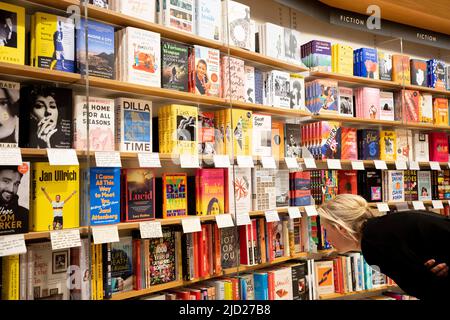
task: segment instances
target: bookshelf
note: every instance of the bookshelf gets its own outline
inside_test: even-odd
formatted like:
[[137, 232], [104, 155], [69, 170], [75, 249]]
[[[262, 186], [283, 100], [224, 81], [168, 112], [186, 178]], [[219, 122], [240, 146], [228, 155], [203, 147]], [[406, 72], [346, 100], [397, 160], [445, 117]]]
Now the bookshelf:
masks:
[[319, 296], [319, 300], [346, 300], [361, 299], [377, 295], [379, 295], [386, 291], [391, 290], [399, 289], [398, 286], [394, 285], [385, 285], [387, 286], [383, 286], [376, 288], [368, 290], [364, 290], [355, 292], [343, 293], [336, 293], [332, 294], [322, 295]]

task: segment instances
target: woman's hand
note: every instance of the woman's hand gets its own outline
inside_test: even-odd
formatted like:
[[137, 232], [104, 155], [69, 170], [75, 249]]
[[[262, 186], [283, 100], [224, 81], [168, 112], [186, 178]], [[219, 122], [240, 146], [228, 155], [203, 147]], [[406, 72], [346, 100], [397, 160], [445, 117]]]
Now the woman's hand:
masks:
[[446, 263], [442, 263], [435, 265], [436, 263], [437, 262], [433, 259], [429, 259], [424, 265], [432, 272], [437, 276], [440, 277], [447, 277], [448, 275], [449, 268]]
[[51, 148], [50, 141], [51, 136], [57, 131], [56, 124], [53, 120], [47, 117], [39, 121], [37, 131], [37, 137], [45, 143], [47, 148]]

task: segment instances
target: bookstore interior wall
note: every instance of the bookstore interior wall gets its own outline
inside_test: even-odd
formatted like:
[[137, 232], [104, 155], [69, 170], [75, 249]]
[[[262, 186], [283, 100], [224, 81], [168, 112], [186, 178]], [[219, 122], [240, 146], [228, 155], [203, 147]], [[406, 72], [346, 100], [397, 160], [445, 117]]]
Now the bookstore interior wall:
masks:
[[[46, 299], [100, 300], [144, 299], [301, 300], [324, 299], [408, 299], [390, 278], [369, 267], [360, 253], [335, 254], [314, 208], [340, 193], [362, 194], [374, 209], [383, 202], [393, 209], [420, 203], [439, 214], [448, 215], [450, 195], [449, 144], [450, 51], [332, 25], [270, 0], [209, 1], [201, 0], [163, 1], [169, 8], [158, 14], [153, 0], [111, 1], [92, 1], [80, 7], [80, 20], [67, 18], [66, 7], [79, 4], [74, 0], [0, 0], [0, 106], [18, 109], [4, 111], [4, 138], [0, 138], [0, 175], [9, 174], [16, 187], [1, 192], [0, 205], [13, 211], [0, 216], [1, 299], [19, 300]], [[380, 53], [408, 56], [396, 71], [397, 81], [381, 79]], [[23, 162], [1, 154], [19, 148]], [[396, 160], [419, 164], [420, 168], [400, 168]], [[447, 71], [445, 80], [432, 68], [436, 63]], [[223, 227], [220, 217], [231, 213], [231, 226]], [[8, 240], [17, 245], [13, 254], [5, 249]], [[65, 284], [70, 273], [78, 275], [69, 288]], [[374, 160], [384, 160], [388, 168], [377, 169]], [[362, 162], [366, 170], [353, 170], [354, 161]], [[192, 17], [202, 14], [204, 25], [195, 24]], [[421, 87], [405, 83], [406, 77], [421, 83]], [[74, 163], [67, 150], [73, 150], [80, 165]], [[150, 154], [157, 154], [160, 164], [150, 161]], [[280, 39], [289, 33], [291, 42]], [[441, 209], [432, 200], [444, 202]], [[336, 166], [326, 160], [340, 160]], [[259, 33], [258, 42], [252, 32]]]

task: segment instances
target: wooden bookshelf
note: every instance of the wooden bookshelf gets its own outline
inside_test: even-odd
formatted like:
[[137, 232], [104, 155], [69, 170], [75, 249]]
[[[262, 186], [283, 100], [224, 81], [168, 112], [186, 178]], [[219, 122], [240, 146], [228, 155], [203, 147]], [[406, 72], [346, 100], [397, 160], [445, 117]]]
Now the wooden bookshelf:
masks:
[[349, 117], [338, 115], [328, 114], [330, 115], [324, 114], [317, 115], [313, 115], [312, 118], [313, 121], [335, 121], [340, 122], [346, 124], [363, 125], [367, 126], [396, 127], [400, 127], [403, 125], [401, 121], [392, 121], [372, 119], [368, 119], [353, 117]]
[[27, 78], [27, 79], [40, 80], [70, 84], [79, 82], [81, 78], [80, 74], [60, 71], [46, 69], [33, 67], [32, 66], [22, 65], [0, 62], [0, 74], [5, 75], [12, 77]]
[[310, 71], [309, 76], [306, 80], [312, 80], [316, 78], [323, 78], [332, 79], [336, 80], [341, 83], [352, 84], [350, 85], [360, 86], [364, 85], [378, 88], [387, 89], [400, 89], [401, 87], [399, 84], [392, 81], [388, 81], [376, 79], [367, 78], [356, 76], [330, 72], [314, 71]]
[[405, 85], [404, 88], [410, 90], [415, 90], [419, 91], [433, 94], [433, 96], [437, 96], [439, 95], [443, 96], [450, 97], [450, 91], [448, 90], [441, 90], [433, 88], [420, 86], [414, 85]]
[[340, 294], [342, 293], [336, 293], [324, 295], [319, 295], [319, 300], [339, 300], [354, 299], [358, 299], [366, 298], [372, 296], [381, 294], [386, 291], [391, 289], [398, 288], [398, 286], [394, 285], [387, 285], [381, 287], [372, 289], [353, 292], [346, 293]]

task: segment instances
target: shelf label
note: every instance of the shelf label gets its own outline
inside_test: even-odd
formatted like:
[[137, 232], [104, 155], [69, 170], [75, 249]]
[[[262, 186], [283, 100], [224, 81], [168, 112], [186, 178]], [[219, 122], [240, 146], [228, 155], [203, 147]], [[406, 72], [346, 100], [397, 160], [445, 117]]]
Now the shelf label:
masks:
[[406, 161], [402, 160], [397, 160], [395, 161], [396, 169], [399, 170], [407, 170], [407, 165]]
[[241, 213], [236, 215], [236, 225], [239, 226], [252, 224], [251, 223], [250, 217], [248, 213]]
[[161, 238], [163, 237], [161, 223], [158, 221], [145, 221], [139, 223], [140, 234], [142, 239], [153, 238]]
[[448, 168], [450, 169], [450, 161], [448, 164]]
[[21, 149], [19, 148], [0, 148], [0, 165], [4, 166], [11, 165], [22, 165], [23, 163], [21, 153]]
[[47, 150], [47, 154], [49, 161], [50, 166], [62, 166], [79, 165], [79, 163], [77, 155], [75, 150], [73, 149], [61, 149], [49, 148], [45, 150]]
[[300, 211], [298, 207], [289, 207], [288, 210], [288, 212], [290, 219], [300, 218], [302, 217]]
[[419, 162], [415, 161], [410, 161], [409, 164], [409, 169], [412, 170], [420, 170]]
[[237, 162], [239, 167], [242, 168], [253, 168], [254, 166], [253, 160], [252, 156], [239, 156], [238, 154], [237, 158]]
[[279, 215], [277, 211], [275, 210], [270, 210], [265, 212], [266, 221], [269, 222], [273, 222], [280, 221]]
[[285, 161], [288, 169], [295, 169], [299, 168], [299, 165], [296, 158], [292, 157], [285, 157]]
[[22, 254], [26, 253], [27, 251], [25, 243], [24, 234], [15, 234], [17, 235], [0, 236], [0, 257], [13, 255]]
[[181, 168], [199, 168], [199, 159], [198, 154], [194, 155], [190, 154], [181, 154], [180, 157], [180, 164]]
[[311, 217], [313, 216], [317, 216], [318, 214], [317, 210], [315, 205], [308, 205], [310, 206], [305, 206], [304, 208], [307, 215], [307, 216]]
[[161, 167], [161, 165], [159, 153], [138, 153], [138, 157], [139, 165], [142, 168], [157, 168]]
[[424, 205], [423, 201], [412, 201], [413, 207], [416, 210], [426, 210]]
[[353, 161], [351, 162], [352, 166], [352, 169], [355, 170], [365, 170], [364, 163], [363, 161]]
[[397, 209], [397, 211], [405, 211], [409, 210], [409, 207], [407, 202], [398, 202], [400, 203], [396, 203], [395, 205]]
[[430, 161], [429, 163], [431, 170], [441, 170], [440, 163], [435, 161]]
[[316, 163], [314, 158], [303, 158], [304, 163], [306, 168], [309, 169], [316, 169], [317, 167]]
[[234, 222], [232, 218], [231, 214], [219, 214], [215, 216], [217, 225], [219, 229], [230, 227], [232, 227], [234, 226]]
[[341, 163], [340, 159], [327, 159], [327, 163], [328, 169], [337, 170], [342, 170]]
[[262, 156], [261, 161], [263, 168], [270, 169], [275, 169], [277, 168], [275, 160], [273, 157], [263, 157]]
[[214, 163], [216, 168], [228, 168], [231, 166], [230, 161], [230, 159], [228, 155], [214, 155], [213, 157]]
[[387, 165], [385, 161], [383, 160], [374, 160], [375, 168], [379, 170], [387, 170]]
[[376, 204], [379, 211], [382, 212], [386, 212], [390, 211], [389, 207], [387, 203], [378, 203]]
[[121, 167], [121, 161], [120, 152], [112, 151], [96, 151], [95, 153], [96, 165], [98, 167]]
[[434, 209], [443, 209], [443, 202], [440, 200], [432, 200], [432, 204]]
[[187, 218], [182, 218], [182, 224], [183, 232], [185, 233], [189, 233], [200, 232], [201, 230], [201, 225], [200, 218], [198, 217], [189, 217]]
[[80, 233], [79, 229], [68, 229], [66, 230], [60, 230], [52, 231], [50, 234], [52, 250], [58, 250], [76, 247], [80, 247], [81, 245]]
[[93, 236], [94, 244], [99, 244], [108, 243], [119, 242], [119, 236], [118, 229], [117, 225], [110, 225], [108, 226], [100, 226], [92, 227]]

